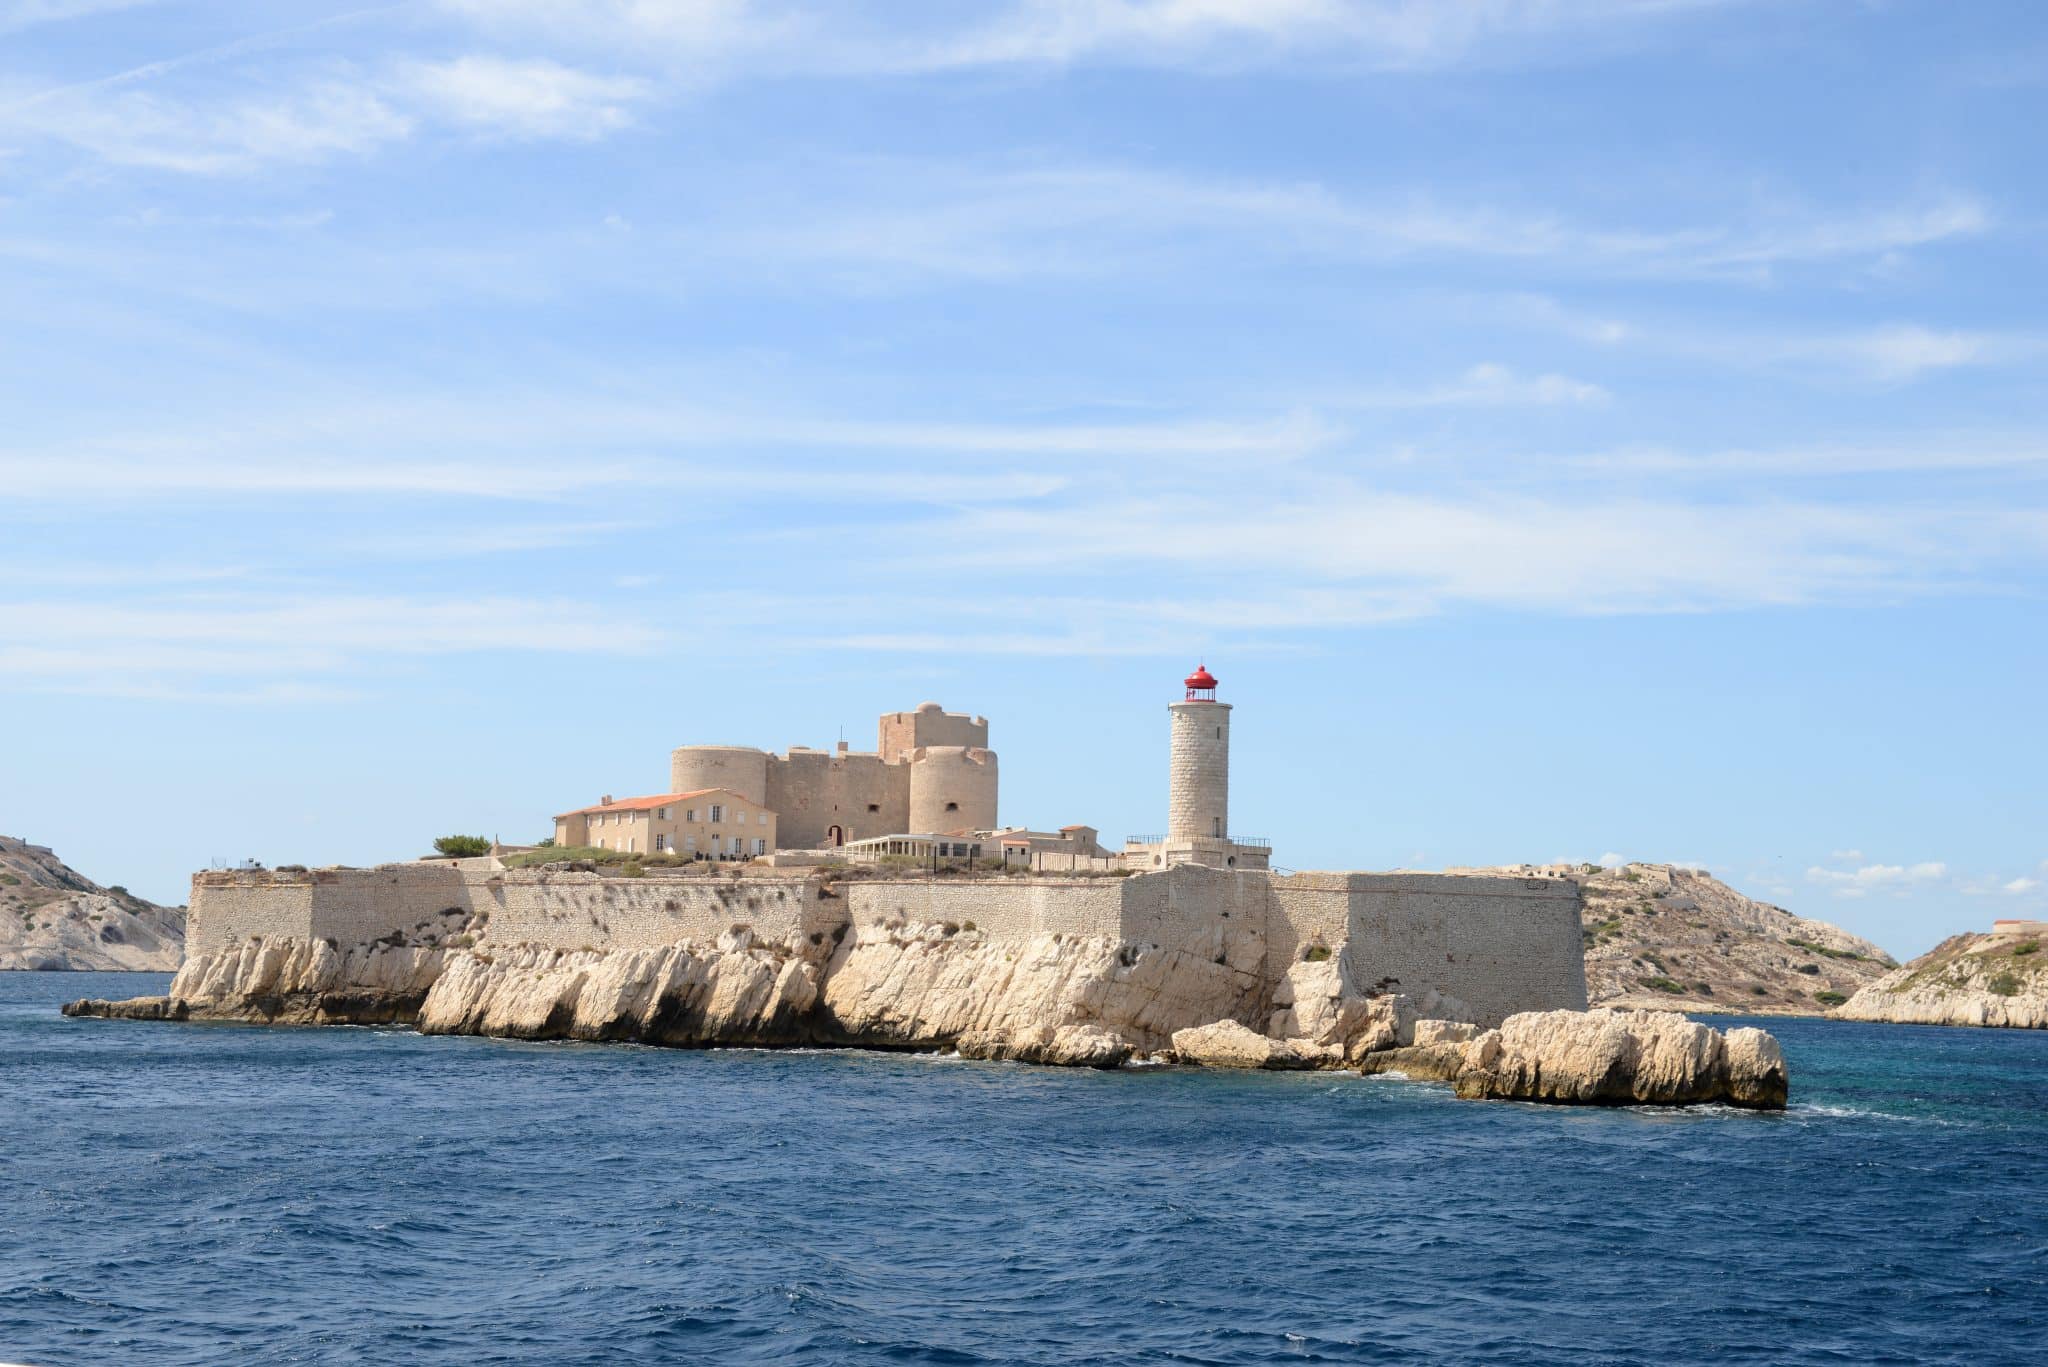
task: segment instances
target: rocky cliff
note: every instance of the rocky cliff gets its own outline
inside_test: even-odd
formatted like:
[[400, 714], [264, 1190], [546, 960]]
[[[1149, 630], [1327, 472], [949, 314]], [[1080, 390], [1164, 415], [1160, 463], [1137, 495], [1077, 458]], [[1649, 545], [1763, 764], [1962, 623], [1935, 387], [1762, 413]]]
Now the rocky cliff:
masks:
[[159, 906], [128, 894], [125, 889], [102, 887], [69, 868], [50, 850], [12, 837], [0, 836], [0, 970], [172, 971], [178, 967], [183, 951], [185, 909]]
[[2023, 931], [1987, 934], [1964, 934], [1949, 938], [1928, 953], [1868, 984], [1832, 1014], [1843, 1019], [1943, 1025], [2048, 1028], [2048, 959], [2041, 936]]
[[1294, 963], [1275, 992], [1263, 993], [1258, 937], [1219, 928], [1211, 939], [1169, 948], [1059, 933], [1005, 940], [952, 924], [889, 923], [774, 944], [737, 927], [712, 942], [613, 951], [475, 946], [473, 932], [402, 937], [342, 949], [326, 941], [252, 940], [187, 962], [166, 997], [70, 1003], [66, 1015], [171, 1020], [216, 1018], [299, 1023], [413, 1023], [424, 1032], [696, 1046], [829, 1044], [957, 1051], [969, 1057], [1109, 1068], [1139, 1056], [1220, 1066], [1388, 1070], [1394, 1058], [1419, 1075], [1433, 1075], [1420, 1051], [1455, 1051], [1458, 1066], [1444, 1075], [1465, 1095], [1598, 1104], [1784, 1104], [1784, 1068], [1774, 1048], [1678, 1018], [1567, 1012], [1512, 1017], [1498, 1030], [1479, 1032], [1460, 1002], [1440, 996], [1369, 995], [1345, 978], [1342, 953]]
[[1739, 1014], [1822, 1015], [1897, 966], [1879, 947], [1837, 928], [1746, 897], [1704, 873], [1665, 865], [1636, 863], [1615, 869], [1578, 869], [1585, 893], [1582, 916], [1589, 1001], [1595, 1006]]

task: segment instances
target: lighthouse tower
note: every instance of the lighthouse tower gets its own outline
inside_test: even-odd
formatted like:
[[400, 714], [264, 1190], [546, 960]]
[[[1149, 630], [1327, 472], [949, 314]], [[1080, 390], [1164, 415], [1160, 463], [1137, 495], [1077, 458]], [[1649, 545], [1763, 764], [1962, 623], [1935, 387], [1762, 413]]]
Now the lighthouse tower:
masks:
[[1229, 762], [1231, 705], [1217, 701], [1218, 680], [1200, 664], [1184, 681], [1184, 697], [1170, 704], [1170, 764], [1167, 833], [1129, 837], [1122, 856], [1126, 867], [1149, 870], [1191, 864], [1230, 869], [1262, 870], [1270, 868], [1270, 842], [1262, 838], [1233, 836], [1229, 822]]
[[1170, 776], [1167, 836], [1172, 841], [1195, 839], [1221, 840], [1228, 835], [1228, 790], [1230, 705], [1216, 699], [1217, 682], [1203, 664], [1185, 680], [1185, 699], [1171, 704]]

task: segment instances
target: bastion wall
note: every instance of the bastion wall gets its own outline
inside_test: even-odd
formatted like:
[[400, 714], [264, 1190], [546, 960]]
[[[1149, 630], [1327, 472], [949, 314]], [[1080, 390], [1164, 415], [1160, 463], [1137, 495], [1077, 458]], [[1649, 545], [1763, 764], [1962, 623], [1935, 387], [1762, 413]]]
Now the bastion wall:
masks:
[[409, 864], [359, 870], [205, 872], [194, 877], [187, 955], [210, 953], [251, 937], [328, 938], [345, 947], [397, 934], [446, 942], [466, 934], [478, 949], [537, 943], [559, 949], [643, 949], [684, 941], [708, 942], [741, 925], [766, 942], [830, 936], [845, 927], [913, 923], [969, 925], [990, 938], [1019, 941], [1045, 934], [1099, 937], [1213, 957], [1248, 940], [1270, 992], [1292, 965], [1322, 948], [1339, 955], [1347, 977], [1360, 991], [1439, 992], [1463, 1000], [1485, 1024], [1519, 1011], [1586, 1007], [1578, 884], [1567, 879], [1430, 874], [1307, 873], [1289, 876], [1185, 866], [1126, 877], [1036, 877], [977, 880], [912, 877], [830, 882], [816, 873], [624, 878], [582, 873]]

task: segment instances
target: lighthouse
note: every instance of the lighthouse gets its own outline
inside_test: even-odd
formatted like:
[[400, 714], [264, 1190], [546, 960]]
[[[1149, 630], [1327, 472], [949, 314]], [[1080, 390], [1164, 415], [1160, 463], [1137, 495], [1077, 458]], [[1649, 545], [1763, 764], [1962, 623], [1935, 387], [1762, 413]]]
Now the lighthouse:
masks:
[[1218, 682], [1202, 663], [1184, 682], [1185, 698], [1169, 705], [1171, 720], [1168, 840], [1200, 839], [1220, 840], [1228, 836], [1229, 729], [1231, 705], [1216, 700]]
[[1229, 764], [1231, 705], [1217, 700], [1218, 681], [1203, 663], [1183, 681], [1183, 696], [1170, 704], [1168, 827], [1163, 835], [1130, 836], [1122, 855], [1127, 868], [1154, 869], [1190, 864], [1229, 869], [1264, 870], [1270, 867], [1270, 842], [1262, 838], [1232, 835], [1229, 818]]

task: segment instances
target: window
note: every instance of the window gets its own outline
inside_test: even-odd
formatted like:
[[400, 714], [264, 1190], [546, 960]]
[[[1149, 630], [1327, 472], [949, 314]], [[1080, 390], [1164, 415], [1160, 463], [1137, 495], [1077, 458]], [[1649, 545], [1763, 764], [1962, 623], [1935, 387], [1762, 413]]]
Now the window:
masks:
[[684, 836], [684, 852], [692, 854], [696, 853], [696, 837], [692, 835]]
[[668, 807], [664, 806], [657, 809], [656, 816], [658, 819], [666, 821], [669, 817], [669, 811]]
[[757, 856], [766, 855], [766, 841], [762, 838], [756, 838], [753, 843], [753, 853]]
[[879, 813], [879, 804], [875, 803], [866, 804], [868, 813]]
[[709, 821], [712, 823], [718, 823], [722, 821], [723, 817], [723, 810], [722, 805], [716, 804], [709, 807]]
[[684, 820], [689, 823], [694, 823], [698, 820], [696, 809], [689, 809], [685, 811]]
[[730, 839], [730, 853], [737, 856], [743, 852], [742, 842], [742, 838], [737, 836], [732, 836]]
[[656, 834], [653, 839], [653, 850], [658, 853], [665, 852], [667, 848], [666, 841], [666, 836], [662, 834]]
[[735, 810], [734, 817], [735, 824], [744, 825], [747, 820], [747, 813], [743, 810]]
[[948, 801], [945, 806], [946, 812], [957, 812], [959, 809], [959, 803]]
[[758, 814], [759, 825], [766, 826], [769, 822], [769, 815], [765, 810]]

